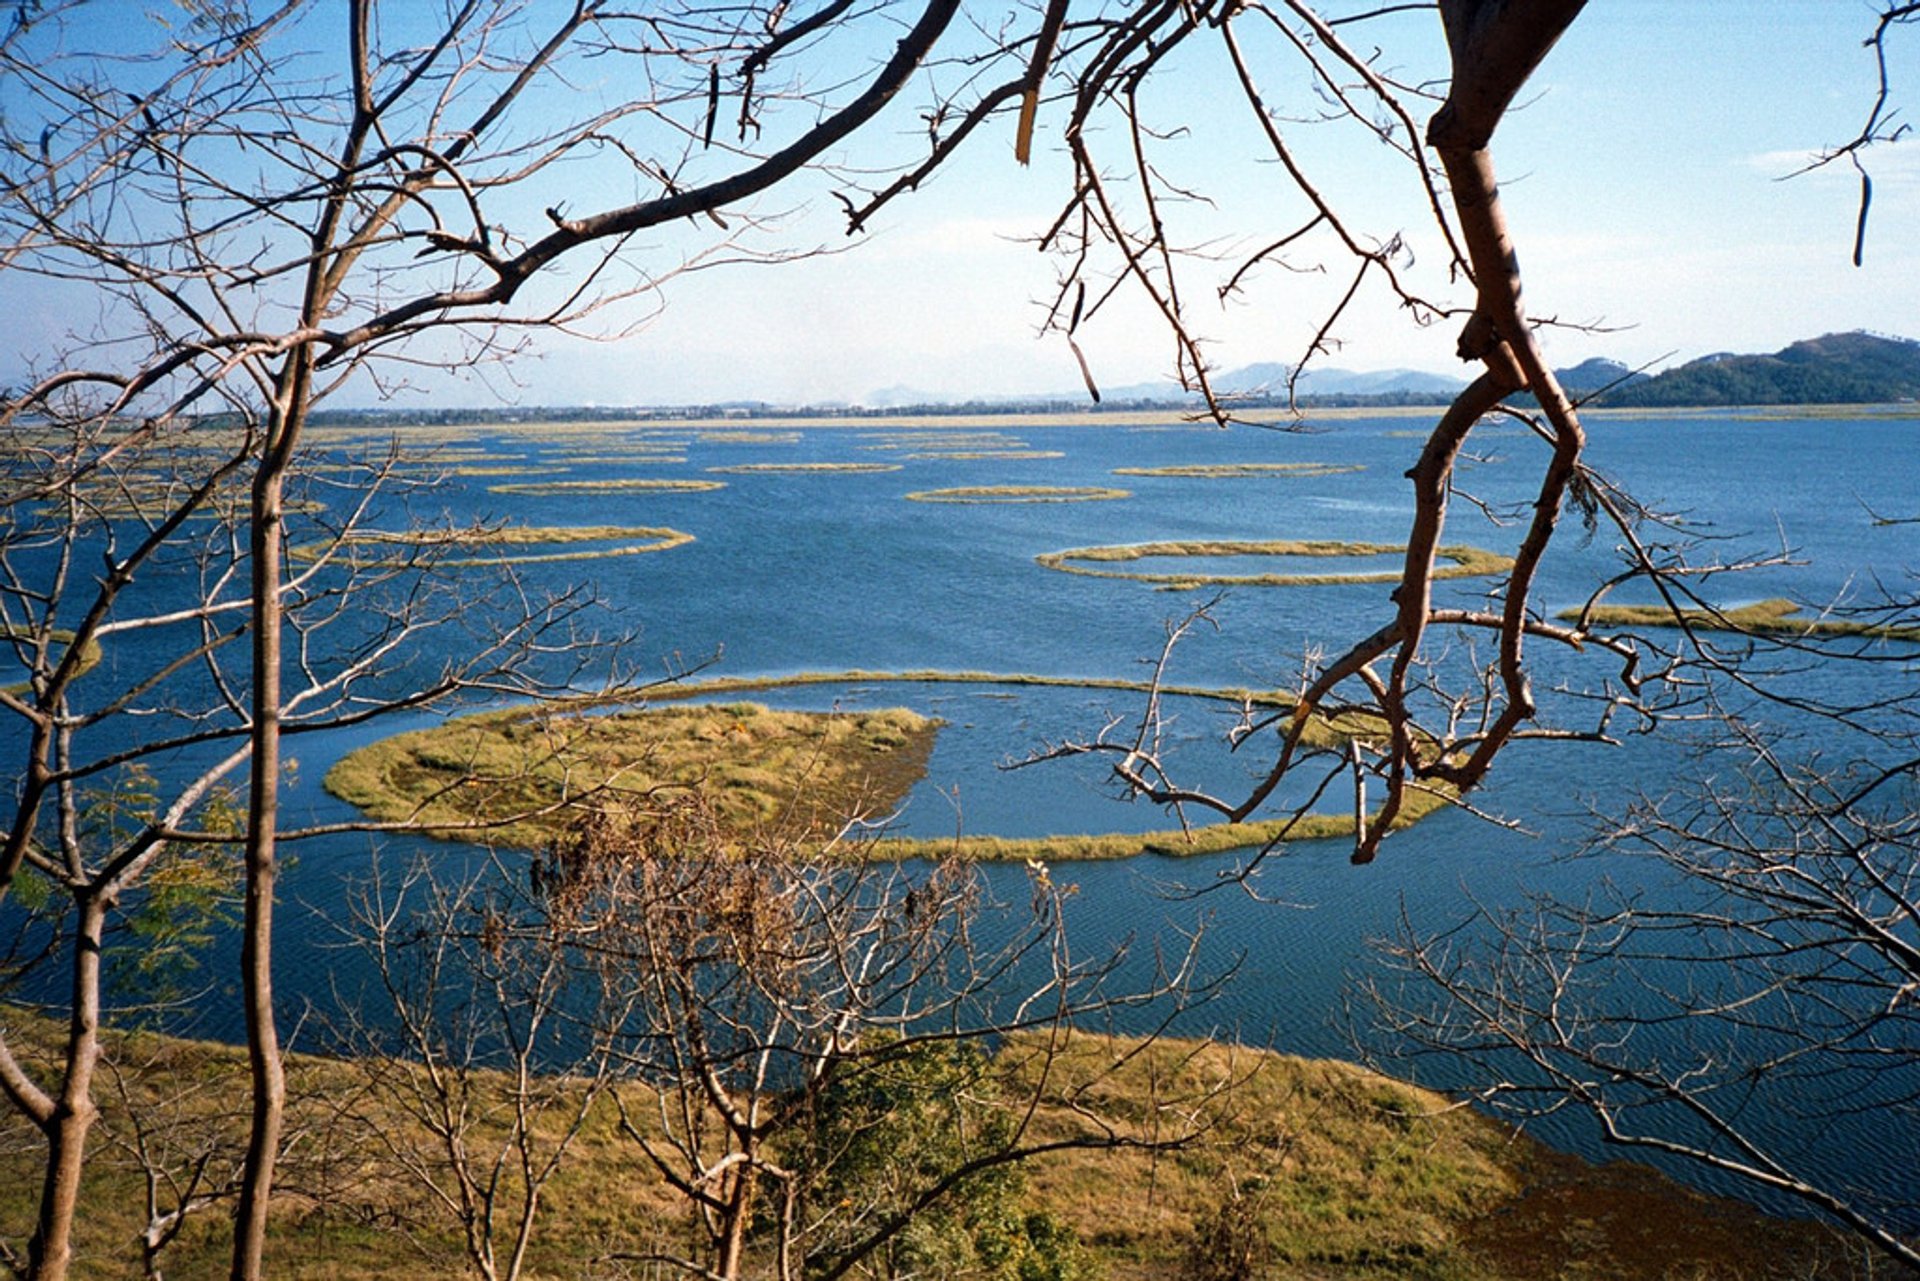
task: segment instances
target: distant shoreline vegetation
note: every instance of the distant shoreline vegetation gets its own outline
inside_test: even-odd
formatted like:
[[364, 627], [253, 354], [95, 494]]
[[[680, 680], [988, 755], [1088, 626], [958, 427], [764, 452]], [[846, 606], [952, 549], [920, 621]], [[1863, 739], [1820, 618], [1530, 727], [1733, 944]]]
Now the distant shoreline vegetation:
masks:
[[[940, 722], [899, 707], [871, 713], [773, 712], [757, 704], [720, 703], [670, 706], [706, 696], [814, 685], [880, 683], [1005, 685], [1149, 692], [1147, 682], [971, 672], [854, 670], [759, 678], [724, 678], [650, 690], [645, 710], [607, 712], [608, 699], [584, 699], [555, 708], [483, 713], [379, 741], [351, 752], [327, 772], [325, 789], [385, 822], [419, 822], [430, 836], [535, 849], [553, 841], [574, 820], [621, 794], [645, 798], [655, 787], [712, 786], [729, 813], [771, 820], [792, 804], [793, 762], [804, 759], [809, 804], [839, 796], [840, 800], [807, 818], [815, 839], [830, 840], [861, 814], [889, 814], [923, 776]], [[931, 838], [880, 835], [869, 844], [873, 854], [890, 859], [957, 857], [982, 861], [1110, 859], [1149, 854], [1190, 856], [1291, 841], [1352, 837], [1355, 819], [1347, 814], [1314, 814], [1138, 833], [1114, 832], [1015, 838], [964, 834]], [[1293, 699], [1277, 692], [1175, 686], [1160, 689], [1167, 694], [1284, 711]], [[1380, 727], [1339, 717], [1310, 723], [1304, 735], [1308, 746], [1333, 749]], [[1401, 828], [1451, 803], [1450, 793], [1437, 789], [1410, 791], [1393, 826]], [[581, 799], [572, 806], [554, 789], [565, 786]], [[508, 821], [504, 816], [541, 808], [539, 816]]]
[[904, 496], [907, 500], [931, 503], [960, 504], [1000, 504], [1108, 501], [1129, 498], [1132, 491], [1117, 488], [1089, 487], [1009, 486], [960, 487], [910, 492]]
[[[1315, 557], [1357, 557], [1402, 554], [1408, 549], [1400, 545], [1324, 540], [1214, 541], [1155, 542], [1073, 548], [1036, 555], [1036, 562], [1052, 570], [1094, 577], [1125, 579], [1182, 588], [1210, 585], [1291, 587], [1399, 581], [1402, 567], [1343, 573], [1297, 573], [1237, 574], [1157, 572], [1096, 568], [1082, 562], [1101, 564], [1123, 563], [1148, 558]], [[1509, 556], [1466, 545], [1450, 545], [1437, 548], [1437, 557], [1449, 563], [1437, 566], [1432, 574], [1435, 579], [1489, 575], [1508, 571], [1514, 563]]]

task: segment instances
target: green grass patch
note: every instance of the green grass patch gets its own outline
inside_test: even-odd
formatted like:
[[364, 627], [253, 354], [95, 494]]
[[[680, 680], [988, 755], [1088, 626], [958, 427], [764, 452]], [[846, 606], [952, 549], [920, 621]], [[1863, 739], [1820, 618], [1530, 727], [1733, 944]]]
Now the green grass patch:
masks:
[[562, 496], [576, 494], [641, 492], [646, 493], [680, 493], [709, 492], [725, 488], [726, 482], [695, 479], [665, 478], [612, 478], [604, 479], [511, 483], [489, 486], [487, 492], [536, 496]]
[[901, 470], [901, 465], [892, 463], [848, 462], [801, 462], [797, 463], [755, 463], [706, 467], [707, 472], [739, 474], [760, 473], [792, 473], [805, 474], [828, 473], [881, 473]]
[[[1237, 1187], [1233, 1211], [1255, 1223], [1268, 1246], [1261, 1276], [1341, 1281], [1558, 1281], [1601, 1276], [1681, 1277], [1844, 1276], [1844, 1268], [1815, 1266], [1833, 1240], [1814, 1224], [1769, 1219], [1741, 1203], [1707, 1198], [1624, 1161], [1598, 1168], [1561, 1155], [1446, 1097], [1343, 1062], [1209, 1041], [1117, 1038], [1078, 1030], [1050, 1046], [1043, 1033], [1018, 1033], [998, 1041], [989, 1067], [1011, 1107], [1046, 1073], [1026, 1138], [1034, 1144], [1094, 1139], [1105, 1122], [1122, 1141], [1164, 1139], [1180, 1124], [1200, 1137], [1180, 1150], [1066, 1148], [1027, 1163], [1023, 1208], [1048, 1212], [1074, 1229], [1111, 1281], [1177, 1276], [1197, 1222], [1213, 1217]], [[368, 1073], [405, 1065], [294, 1052], [286, 1056], [289, 1131], [301, 1135], [273, 1197], [267, 1272], [284, 1281], [448, 1281], [468, 1277], [457, 1228], [395, 1153], [423, 1156], [445, 1187], [444, 1145], [390, 1094], [366, 1089]], [[127, 1145], [103, 1138], [134, 1133], [129, 1101], [168, 1139], [205, 1143], [222, 1170], [244, 1151], [246, 1058], [242, 1048], [105, 1027], [103, 1053], [125, 1073], [126, 1093], [96, 1081], [100, 1112], [75, 1228], [76, 1278], [104, 1281], [141, 1275], [138, 1235], [147, 1224], [144, 1183]], [[604, 1275], [606, 1254], [645, 1252], [683, 1238], [688, 1208], [620, 1129], [612, 1099], [597, 1107], [542, 1199], [526, 1275], [544, 1280]], [[0, 1235], [17, 1244], [32, 1232], [44, 1144], [10, 1107], [0, 1114]], [[220, 1204], [200, 1212], [162, 1259], [169, 1277], [225, 1275], [231, 1214]], [[482, 1167], [524, 1082], [484, 1069], [470, 1075], [467, 1102], [484, 1112], [471, 1137]], [[0, 1006], [16, 1057], [44, 1075], [64, 1029], [64, 1022]], [[629, 1114], [648, 1132], [662, 1101], [643, 1082], [616, 1086]], [[564, 1100], [579, 1083], [538, 1076], [529, 1085], [536, 1100]], [[1629, 1251], [1637, 1233], [1651, 1237], [1655, 1250]]]
[[1313, 478], [1362, 471], [1365, 465], [1303, 462], [1260, 463], [1243, 462], [1220, 464], [1197, 464], [1148, 467], [1125, 467], [1113, 469], [1113, 474], [1132, 476], [1223, 479], [1272, 478]]
[[[1101, 567], [1151, 557], [1353, 557], [1405, 553], [1405, 546], [1331, 540], [1280, 540], [1262, 541], [1214, 540], [1157, 542], [1076, 548], [1040, 554], [1035, 561], [1050, 569], [1096, 577], [1119, 578], [1185, 588], [1207, 585], [1248, 586], [1305, 586], [1398, 581], [1400, 569], [1338, 574], [1251, 574], [1245, 575], [1154, 573]], [[1439, 547], [1437, 554], [1446, 564], [1435, 567], [1434, 578], [1453, 578], [1496, 574], [1512, 569], [1512, 558], [1464, 544]]]
[[[1920, 626], [1872, 623], [1858, 620], [1807, 617], [1801, 615], [1801, 605], [1783, 598], [1775, 598], [1723, 610], [1683, 608], [1676, 611], [1665, 606], [1607, 605], [1596, 607], [1588, 617], [1590, 625], [1603, 628], [1686, 627], [1694, 630], [1788, 637], [1855, 637], [1920, 642]], [[1560, 611], [1561, 620], [1577, 621], [1583, 616], [1580, 608]]]
[[437, 547], [477, 548], [484, 547], [510, 548], [586, 543], [605, 544], [588, 549], [558, 552], [512, 552], [435, 560], [436, 567], [526, 564], [630, 556], [668, 550], [694, 541], [693, 535], [669, 527], [592, 526], [507, 526], [477, 530], [354, 531], [335, 543], [299, 545], [289, 550], [291, 558], [309, 563], [330, 552], [345, 564], [354, 567], [404, 565], [407, 551], [380, 552], [379, 548], [414, 549]]
[[934, 503], [980, 504], [1083, 502], [1116, 500], [1131, 497], [1131, 491], [1116, 488], [1094, 487], [1009, 486], [977, 486], [915, 491], [904, 495], [907, 500]]
[[[325, 789], [385, 822], [414, 822], [438, 836], [538, 848], [589, 813], [644, 812], [660, 790], [700, 790], [726, 828], [746, 837], [763, 830], [795, 838], [832, 838], [849, 819], [894, 809], [923, 774], [940, 722], [903, 709], [840, 713], [774, 711], [755, 703], [679, 706], [600, 714], [575, 709], [496, 712], [460, 718], [439, 727], [398, 735], [349, 753], [326, 774]], [[477, 823], [494, 825], [482, 832], [452, 830]], [[514, 818], [542, 808], [551, 811], [533, 818]]]

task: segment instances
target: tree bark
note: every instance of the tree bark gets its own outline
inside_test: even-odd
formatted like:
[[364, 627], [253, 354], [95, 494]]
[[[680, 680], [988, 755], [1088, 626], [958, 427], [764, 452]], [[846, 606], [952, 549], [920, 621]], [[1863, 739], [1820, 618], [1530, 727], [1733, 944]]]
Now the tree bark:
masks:
[[28, 1277], [33, 1281], [64, 1281], [72, 1262], [72, 1229], [80, 1192], [87, 1136], [98, 1114], [90, 1087], [99, 1053], [100, 966], [106, 907], [98, 895], [87, 893], [79, 896], [79, 915], [74, 942], [72, 1011], [66, 1045], [65, 1079], [52, 1114], [41, 1127], [49, 1146], [38, 1219], [28, 1249]]
[[253, 490], [250, 528], [253, 691], [248, 825], [245, 845], [242, 976], [252, 1102], [249, 1138], [235, 1220], [231, 1275], [234, 1281], [255, 1281], [262, 1273], [268, 1210], [284, 1112], [285, 1078], [276, 1024], [271, 972], [273, 907], [277, 874], [277, 831], [280, 765], [281, 668], [283, 623], [281, 542], [285, 477], [309, 390], [310, 357], [302, 351], [292, 355]]

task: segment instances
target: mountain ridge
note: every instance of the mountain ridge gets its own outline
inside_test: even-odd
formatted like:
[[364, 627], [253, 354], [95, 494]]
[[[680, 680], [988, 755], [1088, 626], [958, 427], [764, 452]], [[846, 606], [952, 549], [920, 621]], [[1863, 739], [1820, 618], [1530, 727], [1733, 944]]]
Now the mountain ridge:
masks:
[[[1883, 403], [1920, 399], [1920, 341], [1856, 330], [1800, 340], [1772, 353], [1715, 352], [1651, 375], [1600, 355], [1554, 371], [1565, 390], [1583, 403], [1607, 407], [1714, 407], [1740, 405]], [[1458, 377], [1405, 368], [1371, 371], [1309, 367], [1288, 387], [1295, 367], [1281, 362], [1258, 362], [1211, 375], [1215, 394], [1256, 408], [1293, 403], [1308, 407], [1446, 403], [1466, 382]], [[1085, 394], [1064, 392], [1004, 397], [946, 398], [898, 386], [871, 393], [859, 402], [869, 409], [938, 409], [943, 406], [1057, 405], [1085, 399]], [[1109, 407], [1191, 407], [1201, 399], [1169, 378], [1101, 388], [1100, 402]]]

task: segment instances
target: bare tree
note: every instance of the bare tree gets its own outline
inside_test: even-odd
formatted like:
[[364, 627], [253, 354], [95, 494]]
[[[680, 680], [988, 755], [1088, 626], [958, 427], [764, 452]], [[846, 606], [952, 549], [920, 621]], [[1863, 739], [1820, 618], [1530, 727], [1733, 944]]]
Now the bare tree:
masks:
[[[1446, 1079], [1523, 1122], [1573, 1107], [1594, 1117], [1602, 1140], [1694, 1166], [1712, 1181], [1829, 1217], [1907, 1266], [1920, 1266], [1906, 1181], [1867, 1155], [1878, 1143], [1895, 1152], [1909, 1146], [1920, 1118], [1914, 994], [1920, 992], [1919, 755], [1912, 682], [1898, 677], [1868, 708], [1760, 702], [1744, 716], [1722, 708], [1706, 721], [1716, 734], [1698, 745], [1703, 768], [1599, 823], [1594, 844], [1579, 856], [1596, 868], [1586, 896], [1542, 895], [1515, 907], [1488, 907], [1437, 936], [1405, 926], [1385, 948], [1397, 978], [1371, 984], [1372, 1008], [1393, 1053], [1441, 1053]], [[1902, 673], [1911, 667], [1911, 638], [1880, 653]], [[1827, 665], [1875, 657], [1857, 652], [1825, 655]], [[1745, 669], [1740, 689], [1749, 694], [1757, 678]]]
[[[1179, 1148], [1206, 1128], [1192, 1098], [1175, 1118], [1108, 1115], [1101, 1086], [1148, 1045], [1132, 1041], [1100, 1070], [1067, 1072], [1056, 1063], [1073, 1036], [1098, 1035], [1120, 1009], [1158, 1007], [1164, 1020], [1207, 993], [1187, 953], [1144, 989], [1115, 986], [1119, 956], [1074, 957], [1060, 915], [1067, 889], [1035, 867], [1030, 904], [991, 926], [1004, 940], [985, 944], [980, 879], [959, 865], [914, 869], [865, 862], [856, 851], [727, 831], [694, 792], [637, 815], [595, 818], [543, 854], [531, 882], [513, 871], [447, 891], [416, 877], [409, 892], [364, 897], [357, 930], [374, 948], [400, 1020], [395, 1058], [366, 1057], [376, 1092], [425, 1124], [436, 1149], [399, 1151], [405, 1171], [461, 1222], [477, 1275], [516, 1276], [531, 1240], [538, 1197], [592, 1109], [612, 1107], [637, 1163], [683, 1201], [692, 1233], [684, 1246], [643, 1238], [611, 1250], [603, 1261], [735, 1279], [754, 1261], [780, 1277], [864, 1275], [868, 1261], [926, 1239], [943, 1210], [1013, 1193], [1019, 1164], [1045, 1152], [1097, 1148]], [[1064, 1239], [1024, 1237], [1003, 1251], [1058, 1252]], [[1037, 1132], [1034, 1119], [1044, 1105], [1075, 1119]], [[954, 1227], [947, 1247], [967, 1251], [968, 1230]], [[503, 1234], [511, 1248], [494, 1253], [490, 1234]]]
[[384, 1002], [363, 992], [342, 1001], [343, 1044], [366, 1080], [367, 1127], [389, 1159], [436, 1210], [456, 1221], [470, 1270], [487, 1281], [506, 1281], [523, 1276], [544, 1193], [617, 1077], [612, 1033], [626, 1021], [616, 1005], [578, 994], [578, 976], [560, 937], [523, 928], [528, 914], [542, 908], [497, 864], [458, 884], [444, 884], [421, 865], [390, 887], [377, 874], [356, 896], [348, 939], [371, 955]]
[[[85, 545], [75, 532], [22, 543], [10, 526], [9, 635], [32, 671], [32, 696], [6, 696], [30, 727], [23, 783], [0, 865], [0, 896], [30, 863], [71, 883], [79, 916], [73, 1054], [60, 1091], [48, 1094], [0, 1054], [0, 1080], [51, 1143], [46, 1213], [30, 1254], [35, 1275], [62, 1276], [86, 1127], [98, 1012], [93, 947], [111, 904], [164, 852], [212, 838], [184, 827], [226, 778], [244, 791], [244, 819], [232, 834], [243, 854], [242, 977], [255, 1113], [236, 1223], [233, 1275], [258, 1276], [286, 1089], [270, 977], [285, 735], [351, 678], [314, 669], [289, 632], [288, 611], [322, 570], [287, 565], [303, 439], [313, 407], [341, 388], [391, 390], [420, 367], [460, 366], [516, 351], [528, 332], [578, 329], [612, 302], [653, 303], [664, 280], [723, 258], [782, 256], [748, 242], [753, 198], [791, 180], [874, 119], [916, 78], [955, 23], [958, 0], [827, 8], [790, 20], [786, 5], [676, 5], [636, 12], [598, 0], [527, 5], [475, 0], [432, 12], [355, 0], [341, 8], [288, 0], [271, 6], [194, 5], [176, 27], [128, 24], [121, 8], [80, 3], [17, 6], [1, 35], [0, 270], [95, 321], [33, 356], [33, 374], [0, 405], [0, 424], [45, 464], [17, 499], [86, 508], [92, 487], [144, 486], [128, 467], [220, 430], [219, 465], [164, 473], [162, 499], [147, 494], [131, 527], [95, 518], [75, 526], [106, 540], [106, 575], [87, 602], [59, 587]], [[226, 646], [249, 651], [244, 672], [210, 668], [212, 741], [245, 743], [161, 804], [134, 842], [82, 867], [79, 833], [61, 821], [84, 779], [125, 764], [112, 745], [85, 768], [68, 755], [72, 687], [129, 585], [218, 495], [232, 495], [222, 573], [165, 619], [202, 632], [159, 665], [166, 678], [201, 667]], [[603, 207], [550, 193], [589, 191], [603, 174], [655, 194]], [[87, 724], [121, 727], [149, 686], [137, 683], [121, 703], [103, 697]], [[735, 78], [739, 106], [732, 136], [719, 131], [722, 73]], [[843, 64], [863, 68], [816, 91], [806, 66]], [[606, 89], [583, 96], [563, 88], [569, 75]], [[669, 247], [644, 254], [634, 237], [652, 231]]]
[[[1411, 473], [1416, 509], [1391, 607], [1368, 635], [1330, 643], [1330, 658], [1304, 670], [1294, 708], [1247, 721], [1238, 737], [1270, 734], [1277, 740], [1272, 768], [1245, 796], [1218, 796], [1182, 787], [1157, 756], [1153, 705], [1133, 745], [1116, 754], [1115, 773], [1132, 792], [1158, 803], [1201, 808], [1240, 822], [1269, 803], [1285, 778], [1311, 768], [1315, 729], [1338, 717], [1368, 725], [1356, 751], [1309, 791], [1323, 790], [1342, 772], [1378, 779], [1384, 800], [1355, 836], [1354, 861], [1370, 862], [1415, 792], [1470, 794], [1508, 743], [1520, 737], [1606, 738], [1608, 711], [1589, 726], [1538, 725], [1526, 648], [1530, 640], [1580, 648], [1587, 638], [1541, 617], [1533, 596], [1539, 566], [1569, 501], [1611, 520], [1628, 520], [1585, 469], [1579, 411], [1557, 383], [1523, 307], [1514, 238], [1498, 196], [1491, 149], [1493, 134], [1516, 94], [1582, 8], [1581, 0], [1522, 5], [1486, 0], [1445, 0], [1437, 6], [1450, 70], [1444, 95], [1398, 81], [1349, 44], [1343, 31], [1301, 0], [1280, 3], [1149, 4], [1064, 21], [1052, 82], [1074, 176], [1072, 194], [1041, 241], [1066, 263], [1048, 324], [1069, 338], [1125, 287], [1142, 293], [1168, 326], [1181, 383], [1202, 394], [1210, 415], [1224, 426], [1234, 409], [1215, 389], [1188, 296], [1191, 274], [1214, 268], [1219, 254], [1179, 239], [1179, 208], [1205, 202], [1176, 179], [1168, 153], [1192, 124], [1183, 101], [1168, 118], [1149, 105], [1156, 76], [1173, 61], [1199, 61], [1246, 106], [1287, 184], [1311, 212], [1226, 272], [1219, 296], [1242, 291], [1255, 268], [1318, 244], [1327, 260], [1349, 264], [1350, 284], [1332, 300], [1293, 376], [1329, 347], [1350, 303], [1364, 287], [1378, 284], [1423, 324], [1452, 319], [1460, 325], [1459, 356], [1481, 371], [1436, 422]], [[1465, 610], [1437, 604], [1433, 588], [1445, 538], [1456, 465], [1474, 427], [1525, 390], [1540, 408], [1525, 420], [1548, 449], [1514, 562], [1494, 606]], [[1263, 69], [1307, 80], [1324, 102], [1325, 120], [1357, 127], [1402, 164], [1430, 225], [1427, 238], [1471, 297], [1450, 303], [1421, 294], [1406, 270], [1410, 231], [1371, 237], [1352, 223], [1300, 159], [1286, 123], [1259, 88]], [[1488, 635], [1494, 658], [1482, 669], [1434, 686], [1426, 637], [1441, 628]], [[896, 182], [853, 210], [856, 227], [906, 187]], [[1644, 683], [1625, 653], [1616, 653], [1630, 698]], [[1402, 7], [1388, 6], [1344, 21], [1377, 21]], [[1423, 131], [1415, 113], [1432, 110]]]

